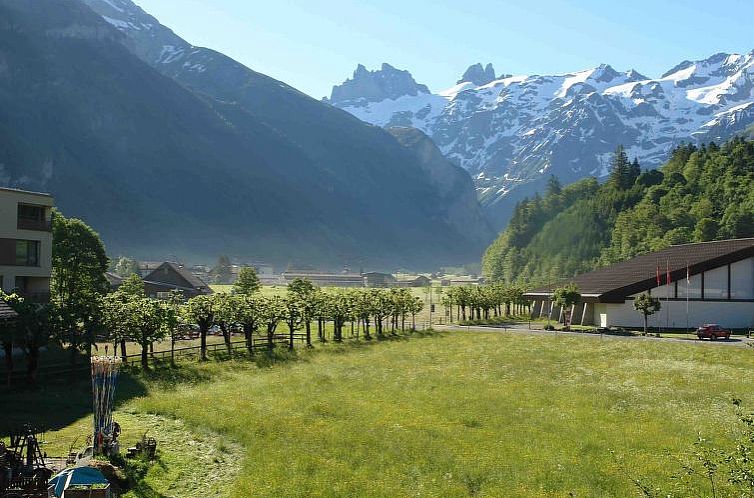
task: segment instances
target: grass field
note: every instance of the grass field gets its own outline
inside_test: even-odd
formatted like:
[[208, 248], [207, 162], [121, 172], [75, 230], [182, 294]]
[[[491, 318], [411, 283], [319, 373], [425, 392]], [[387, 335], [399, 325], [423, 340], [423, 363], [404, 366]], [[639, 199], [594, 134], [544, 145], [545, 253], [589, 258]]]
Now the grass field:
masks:
[[[664, 484], [678, 464], [670, 454], [684, 454], [700, 433], [721, 444], [729, 443], [734, 429], [731, 397], [740, 397], [745, 408], [754, 409], [751, 350], [691, 344], [496, 333], [450, 332], [424, 337], [363, 344], [327, 345], [301, 354], [298, 359], [261, 368], [243, 360], [183, 366], [168, 378], [125, 377], [118, 395], [122, 401], [115, 418], [124, 419], [124, 437], [133, 439], [146, 427], [162, 444], [162, 463], [150, 471], [143, 491], [130, 496], [211, 496], [253, 497], [301, 496], [383, 497], [540, 496], [637, 496], [629, 477], [645, 476]], [[32, 392], [0, 397], [0, 403], [19, 419], [39, 412], [41, 395], [53, 412], [86, 400], [85, 385], [58, 393]], [[74, 435], [88, 432], [87, 408], [71, 414], [47, 435], [50, 451], [65, 447]]]

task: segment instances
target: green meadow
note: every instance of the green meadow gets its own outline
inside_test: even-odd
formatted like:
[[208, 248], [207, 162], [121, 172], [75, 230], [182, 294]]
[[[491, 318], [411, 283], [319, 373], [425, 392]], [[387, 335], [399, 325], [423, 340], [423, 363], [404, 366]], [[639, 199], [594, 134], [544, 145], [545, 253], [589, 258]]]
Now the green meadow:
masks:
[[[176, 370], [158, 371], [145, 377], [125, 375], [119, 392], [121, 400], [115, 418], [123, 421], [125, 444], [132, 443], [146, 430], [160, 441], [160, 462], [148, 472], [143, 486], [128, 496], [188, 498], [204, 496], [257, 497], [386, 497], [543, 496], [614, 497], [639, 496], [631, 480], [640, 476], [665, 486], [700, 433], [722, 447], [731, 444], [736, 428], [731, 398], [741, 398], [743, 407], [754, 409], [751, 349], [694, 344], [505, 333], [445, 332], [381, 341], [321, 345], [292, 357], [254, 363], [239, 358], [202, 364], [184, 363]], [[72, 402], [86, 402], [85, 384], [62, 393], [53, 390], [5, 395], [0, 401], [13, 403], [17, 418], [40, 413], [29, 401], [42, 397], [61, 413], [45, 413], [51, 424], [57, 416], [71, 419], [45, 435], [50, 454], [66, 449], [72, 438], [89, 430], [88, 409], [67, 413]]]

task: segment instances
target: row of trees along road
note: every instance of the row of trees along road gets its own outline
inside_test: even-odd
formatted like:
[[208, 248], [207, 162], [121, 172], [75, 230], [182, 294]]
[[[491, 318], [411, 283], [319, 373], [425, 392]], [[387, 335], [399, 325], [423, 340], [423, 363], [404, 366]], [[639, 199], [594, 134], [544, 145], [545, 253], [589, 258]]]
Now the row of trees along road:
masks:
[[366, 339], [372, 339], [372, 332], [381, 337], [389, 327], [390, 331], [405, 330], [407, 319], [411, 317], [411, 327], [415, 329], [415, 318], [424, 306], [422, 300], [413, 296], [408, 289], [377, 290], [373, 289], [323, 290], [315, 287], [310, 281], [298, 279], [290, 284], [284, 296], [266, 296], [259, 292], [261, 285], [253, 268], [242, 268], [231, 293], [198, 296], [186, 301], [182, 293], [174, 290], [167, 299], [153, 299], [145, 296], [143, 280], [133, 273], [112, 293], [105, 276], [108, 265], [105, 249], [97, 234], [80, 220], [66, 218], [56, 211], [53, 215], [53, 270], [50, 302], [46, 304], [31, 303], [16, 294], [0, 295], [20, 316], [19, 320], [0, 329], [0, 340], [5, 351], [7, 378], [9, 384], [13, 370], [13, 346], [21, 348], [26, 356], [28, 382], [35, 383], [40, 350], [47, 345], [57, 344], [69, 350], [71, 366], [75, 366], [80, 352], [90, 356], [98, 340], [107, 340], [125, 356], [127, 341], [133, 341], [141, 347], [141, 365], [147, 369], [149, 354], [156, 341], [170, 340], [172, 361], [177, 337], [185, 328], [199, 329], [201, 360], [207, 358], [207, 334], [214, 325], [222, 330], [227, 349], [231, 351], [231, 333], [237, 329], [243, 332], [249, 352], [253, 353], [253, 334], [264, 334], [270, 351], [279, 325], [285, 325], [289, 333], [289, 348], [293, 347], [294, 332], [302, 329], [306, 331], [306, 341], [310, 346], [313, 326], [321, 342], [326, 340], [325, 328], [332, 323], [334, 341], [343, 341], [343, 328], [348, 324]]
[[488, 285], [478, 285], [456, 286], [448, 288], [442, 298], [442, 302], [449, 314], [449, 320], [454, 321], [453, 309], [457, 310], [455, 316], [460, 321], [478, 319], [476, 320], [488, 319], [492, 317], [509, 316], [514, 315], [519, 316], [530, 311], [530, 302], [524, 298], [525, 289], [521, 286], [497, 283]]
[[259, 293], [259, 282], [253, 268], [243, 268], [231, 292], [195, 296], [184, 303], [180, 292], [175, 292], [169, 299], [155, 300], [145, 296], [141, 279], [136, 275], [129, 276], [117, 291], [104, 297], [104, 324], [110, 340], [121, 346], [121, 354], [125, 356], [125, 342], [130, 340], [140, 344], [142, 368], [148, 368], [149, 350], [156, 341], [170, 338], [172, 354], [174, 350], [176, 334], [180, 328], [193, 327], [198, 328], [200, 339], [200, 360], [207, 360], [207, 335], [214, 325], [221, 330], [228, 353], [232, 351], [231, 334], [237, 330], [242, 331], [250, 354], [254, 354], [253, 334], [266, 335], [268, 350], [274, 349], [274, 339], [279, 326], [287, 326], [289, 348], [293, 350], [294, 334], [299, 330], [305, 330], [307, 345], [311, 345], [312, 325], [316, 324], [318, 339], [325, 342], [325, 326], [332, 322], [334, 341], [343, 341], [343, 328], [348, 324], [363, 331], [365, 340], [372, 339], [371, 324], [379, 337], [383, 335], [386, 327], [390, 327], [391, 331], [405, 330], [407, 317], [411, 317], [411, 327], [415, 329], [415, 317], [423, 307], [423, 302], [407, 289], [373, 290], [361, 289], [337, 290], [321, 290], [306, 279], [296, 279], [288, 285], [286, 294], [266, 296]]

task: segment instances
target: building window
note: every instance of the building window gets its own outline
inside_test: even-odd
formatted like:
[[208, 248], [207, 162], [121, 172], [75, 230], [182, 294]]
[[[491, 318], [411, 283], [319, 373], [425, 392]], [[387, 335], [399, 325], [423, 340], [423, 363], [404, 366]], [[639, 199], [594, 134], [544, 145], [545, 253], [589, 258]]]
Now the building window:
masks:
[[22, 204], [18, 204], [17, 227], [19, 229], [46, 231], [51, 229], [50, 224], [46, 218], [46, 207], [42, 206]]
[[39, 266], [39, 241], [17, 240], [16, 243], [16, 253], [15, 264], [21, 266]]

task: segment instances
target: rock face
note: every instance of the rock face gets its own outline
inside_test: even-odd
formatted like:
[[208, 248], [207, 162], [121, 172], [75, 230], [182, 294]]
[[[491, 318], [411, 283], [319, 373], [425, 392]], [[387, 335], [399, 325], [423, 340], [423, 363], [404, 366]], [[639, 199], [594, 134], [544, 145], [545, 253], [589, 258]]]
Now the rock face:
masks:
[[458, 85], [467, 82], [472, 83], [477, 86], [482, 86], [495, 80], [496, 78], [494, 69], [491, 63], [489, 63], [483, 68], [480, 62], [469, 67], [464, 73], [460, 80], [456, 81]]
[[414, 96], [430, 93], [425, 85], [417, 84], [409, 72], [396, 69], [385, 62], [379, 71], [368, 71], [363, 65], [359, 64], [351, 79], [346, 80], [343, 84], [333, 87], [332, 94], [329, 100], [333, 103], [344, 105], [349, 102], [357, 101], [378, 102], [388, 99], [393, 100], [403, 96]]
[[745, 55], [717, 54], [701, 61], [684, 61], [658, 78], [649, 78], [633, 70], [620, 72], [607, 65], [560, 75], [497, 76], [491, 81], [486, 80], [495, 71], [482, 70], [481, 65], [471, 66], [455, 86], [435, 94], [408, 95], [378, 102], [352, 98], [346, 103], [332, 102], [362, 120], [381, 126], [411, 126], [419, 129], [431, 137], [445, 156], [471, 173], [483, 205], [496, 228], [503, 226], [515, 200], [539, 189], [551, 173], [566, 183], [587, 176], [603, 177], [607, 174], [610, 155], [617, 145], [624, 144], [631, 158], [637, 157], [643, 167], [656, 167], [663, 163], [671, 149], [682, 142], [722, 141], [754, 124], [754, 56], [753, 52]]
[[[0, 0], [0, 169], [1, 184], [52, 192], [64, 214], [83, 218], [101, 233], [110, 253], [146, 259], [177, 258], [210, 262], [222, 253], [243, 260], [262, 260], [282, 266], [292, 261], [339, 269], [344, 264], [377, 269], [426, 268], [477, 260], [491, 235], [485, 224], [467, 227], [468, 220], [481, 220], [479, 206], [466, 204], [474, 189], [460, 180], [457, 189], [442, 188], [412, 148], [402, 145], [391, 133], [363, 122], [214, 51], [191, 46], [127, 0], [88, 0], [90, 7], [78, 0]], [[469, 214], [447, 207], [467, 205]]]

